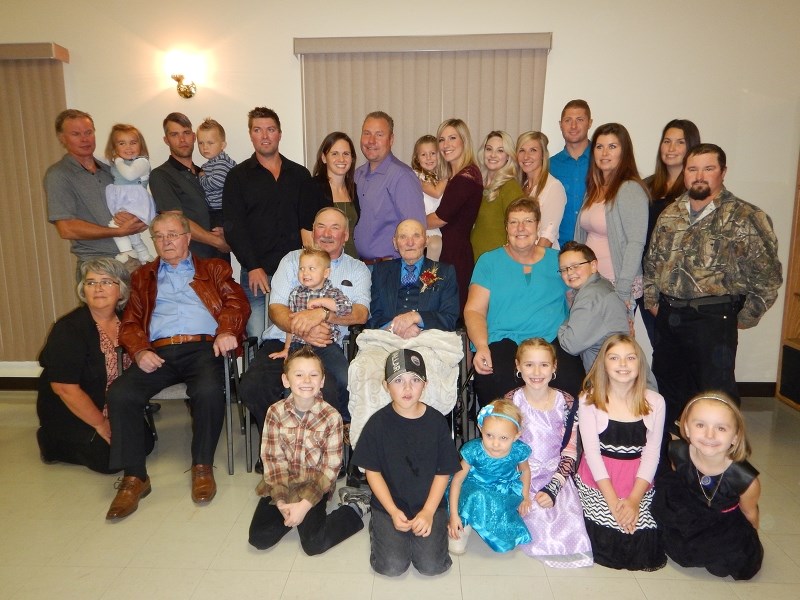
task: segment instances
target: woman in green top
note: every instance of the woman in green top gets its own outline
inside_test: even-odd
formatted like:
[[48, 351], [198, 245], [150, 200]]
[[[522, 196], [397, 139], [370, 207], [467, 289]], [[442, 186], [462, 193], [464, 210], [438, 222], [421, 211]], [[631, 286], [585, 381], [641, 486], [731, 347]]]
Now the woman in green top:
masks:
[[506, 243], [505, 210], [513, 201], [525, 196], [517, 179], [518, 168], [515, 155], [515, 146], [509, 134], [503, 131], [490, 131], [478, 153], [478, 160], [483, 175], [484, 191], [477, 218], [471, 233], [471, 240], [475, 262], [485, 252], [501, 246]]

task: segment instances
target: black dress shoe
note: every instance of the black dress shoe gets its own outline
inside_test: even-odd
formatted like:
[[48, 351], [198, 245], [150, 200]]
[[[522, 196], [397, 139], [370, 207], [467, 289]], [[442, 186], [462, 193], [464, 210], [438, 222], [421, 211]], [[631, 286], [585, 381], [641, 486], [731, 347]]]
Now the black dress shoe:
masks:
[[149, 405], [149, 409], [152, 414], [155, 414], [160, 411], [161, 407], [161, 404], [156, 402], [149, 402], [148, 405]]

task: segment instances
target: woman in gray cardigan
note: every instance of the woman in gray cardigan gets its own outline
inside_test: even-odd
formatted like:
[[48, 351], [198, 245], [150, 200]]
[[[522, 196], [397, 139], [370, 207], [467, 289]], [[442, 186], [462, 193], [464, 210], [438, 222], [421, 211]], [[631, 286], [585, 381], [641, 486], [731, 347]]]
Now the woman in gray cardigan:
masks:
[[591, 144], [593, 156], [587, 177], [587, 190], [583, 205], [576, 225], [575, 240], [592, 248], [598, 259], [598, 269], [601, 275], [613, 283], [617, 293], [632, 314], [635, 307], [635, 299], [642, 295], [642, 261], [648, 225], [649, 197], [647, 190], [638, 174], [631, 141], [627, 129], [619, 123], [609, 123], [595, 129]]

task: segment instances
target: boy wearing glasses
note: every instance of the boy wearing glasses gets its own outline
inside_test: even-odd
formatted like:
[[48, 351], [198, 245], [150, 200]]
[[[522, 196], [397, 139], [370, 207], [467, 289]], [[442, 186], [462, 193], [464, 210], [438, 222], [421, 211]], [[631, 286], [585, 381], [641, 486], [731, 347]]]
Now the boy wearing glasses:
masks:
[[570, 311], [568, 318], [558, 329], [558, 339], [562, 349], [571, 354], [580, 356], [586, 372], [591, 368], [605, 339], [615, 333], [631, 333], [633, 325], [629, 318], [626, 305], [617, 294], [612, 283], [598, 274], [596, 254], [586, 245], [570, 240], [559, 250], [559, 272], [564, 282], [570, 289], [567, 294]]

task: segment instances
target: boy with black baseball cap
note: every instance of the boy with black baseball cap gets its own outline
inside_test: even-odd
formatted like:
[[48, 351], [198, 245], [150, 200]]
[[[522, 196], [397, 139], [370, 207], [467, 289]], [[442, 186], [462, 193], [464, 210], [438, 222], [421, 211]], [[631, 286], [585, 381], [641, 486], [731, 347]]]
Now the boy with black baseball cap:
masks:
[[412, 564], [424, 575], [436, 575], [447, 571], [452, 563], [448, 553], [447, 527], [448, 517], [443, 497], [450, 476], [460, 470], [459, 458], [443, 415], [420, 401], [427, 379], [423, 357], [416, 351], [403, 349], [392, 352], [386, 360], [384, 385], [391, 398], [391, 403], [374, 414], [365, 425], [352, 459], [354, 464], [365, 469], [368, 483], [372, 491], [370, 528], [371, 552], [370, 562], [376, 572], [389, 576], [400, 576]]

